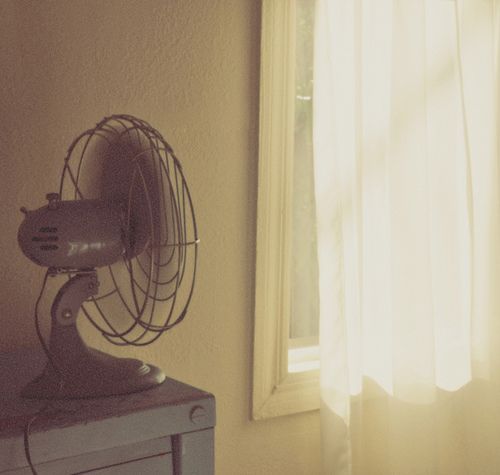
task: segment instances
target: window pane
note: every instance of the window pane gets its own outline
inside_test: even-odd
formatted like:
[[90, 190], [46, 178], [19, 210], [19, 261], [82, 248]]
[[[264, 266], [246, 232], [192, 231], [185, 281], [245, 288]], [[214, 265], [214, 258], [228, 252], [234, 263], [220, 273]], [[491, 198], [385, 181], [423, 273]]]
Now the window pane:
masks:
[[295, 119], [294, 150], [293, 203], [292, 274], [291, 278], [292, 288], [290, 324], [290, 339], [317, 338], [319, 331], [318, 269], [316, 247], [314, 184], [312, 134], [312, 98], [314, 2], [313, 0], [296, 0], [296, 36]]

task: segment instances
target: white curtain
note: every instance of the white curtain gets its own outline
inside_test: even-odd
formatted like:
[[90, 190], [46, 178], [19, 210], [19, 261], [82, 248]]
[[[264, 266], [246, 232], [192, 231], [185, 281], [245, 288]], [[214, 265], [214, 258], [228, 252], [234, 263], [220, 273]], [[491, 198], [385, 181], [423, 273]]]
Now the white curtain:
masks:
[[500, 474], [500, 309], [499, 80], [500, 1], [492, 0], [317, 0], [315, 32], [314, 119], [315, 176], [320, 276], [320, 327], [323, 460], [326, 474], [434, 475]]

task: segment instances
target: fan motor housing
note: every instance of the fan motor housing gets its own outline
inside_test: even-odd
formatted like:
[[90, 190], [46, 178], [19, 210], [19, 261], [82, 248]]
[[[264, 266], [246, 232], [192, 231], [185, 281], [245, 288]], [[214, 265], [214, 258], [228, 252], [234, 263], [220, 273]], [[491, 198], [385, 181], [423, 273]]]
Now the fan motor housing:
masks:
[[91, 199], [68, 201], [60, 201], [56, 199], [51, 199], [48, 205], [32, 211], [25, 211], [25, 218], [19, 227], [18, 236], [18, 242], [24, 254], [35, 263], [41, 266], [68, 269], [79, 269], [99, 267], [110, 265], [119, 260], [125, 253], [123, 230], [123, 221], [120, 205], [106, 200]]

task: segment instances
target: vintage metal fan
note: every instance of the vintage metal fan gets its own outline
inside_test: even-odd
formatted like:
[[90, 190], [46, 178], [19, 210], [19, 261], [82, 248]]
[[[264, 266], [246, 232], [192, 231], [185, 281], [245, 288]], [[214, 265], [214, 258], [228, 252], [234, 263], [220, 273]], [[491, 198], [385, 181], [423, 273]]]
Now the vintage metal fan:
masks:
[[37, 331], [48, 357], [44, 372], [24, 389], [23, 396], [31, 398], [73, 398], [106, 396], [139, 391], [161, 383], [166, 375], [158, 368], [135, 359], [115, 357], [86, 346], [77, 328], [77, 316], [80, 310], [97, 330], [110, 342], [117, 345], [147, 345], [183, 320], [192, 296], [196, 272], [198, 236], [192, 201], [181, 166], [172, 149], [157, 130], [144, 121], [128, 115], [112, 115], [77, 137], [70, 146], [64, 164], [58, 193], [47, 194], [48, 204], [34, 211], [22, 210], [26, 216], [19, 228], [18, 241], [23, 253], [37, 264], [48, 268], [46, 276], [67, 275], [68, 279], [55, 297], [51, 310], [51, 331], [49, 343], [44, 343], [37, 320]]

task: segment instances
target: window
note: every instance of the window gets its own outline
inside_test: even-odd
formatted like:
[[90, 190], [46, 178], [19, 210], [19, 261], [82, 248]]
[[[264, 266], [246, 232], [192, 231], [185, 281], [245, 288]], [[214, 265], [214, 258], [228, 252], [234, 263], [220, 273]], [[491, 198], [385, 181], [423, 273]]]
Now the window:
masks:
[[314, 0], [264, 0], [262, 14], [260, 132], [256, 278], [255, 315], [253, 417], [257, 419], [316, 409], [319, 405], [318, 301], [314, 213], [312, 155], [312, 47]]

